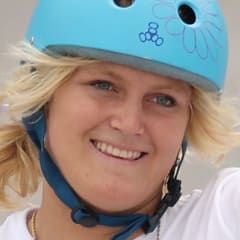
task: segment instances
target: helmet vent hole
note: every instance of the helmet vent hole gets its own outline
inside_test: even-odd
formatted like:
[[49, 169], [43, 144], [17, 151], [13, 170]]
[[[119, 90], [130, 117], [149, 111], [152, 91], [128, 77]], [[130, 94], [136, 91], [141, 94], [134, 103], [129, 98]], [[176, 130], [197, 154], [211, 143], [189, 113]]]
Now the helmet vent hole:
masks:
[[131, 6], [133, 4], [134, 0], [114, 0], [114, 2], [117, 6], [125, 8]]
[[180, 6], [178, 10], [178, 13], [180, 17], [183, 22], [190, 25], [195, 23], [196, 21], [196, 16], [195, 12], [192, 7], [189, 6], [185, 4], [184, 4]]

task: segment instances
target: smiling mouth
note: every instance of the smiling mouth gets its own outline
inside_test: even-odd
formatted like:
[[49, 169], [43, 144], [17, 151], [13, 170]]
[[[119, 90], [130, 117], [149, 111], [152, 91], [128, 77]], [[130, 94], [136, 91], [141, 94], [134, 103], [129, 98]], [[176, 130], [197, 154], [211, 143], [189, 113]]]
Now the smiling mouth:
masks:
[[99, 141], [93, 140], [91, 140], [92, 143], [97, 150], [100, 151], [100, 152], [112, 157], [124, 160], [133, 161], [138, 160], [148, 153], [144, 152], [134, 151], [122, 149], [116, 147]]

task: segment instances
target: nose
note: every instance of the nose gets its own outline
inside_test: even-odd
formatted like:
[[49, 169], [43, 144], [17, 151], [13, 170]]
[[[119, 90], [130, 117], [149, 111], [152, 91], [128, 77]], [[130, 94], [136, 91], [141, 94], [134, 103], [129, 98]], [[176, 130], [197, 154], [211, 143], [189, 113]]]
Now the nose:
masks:
[[122, 104], [116, 108], [110, 118], [110, 127], [111, 127], [116, 130], [120, 131], [125, 134], [139, 135], [143, 134], [145, 130], [144, 121], [144, 117], [141, 105], [140, 104], [125, 102], [126, 103]]

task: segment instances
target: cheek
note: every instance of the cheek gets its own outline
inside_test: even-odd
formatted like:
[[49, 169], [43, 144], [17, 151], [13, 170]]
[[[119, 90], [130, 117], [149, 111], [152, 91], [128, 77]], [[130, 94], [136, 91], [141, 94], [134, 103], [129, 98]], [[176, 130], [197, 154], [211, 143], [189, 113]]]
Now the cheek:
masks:
[[187, 125], [188, 119], [187, 115], [183, 114], [185, 115], [177, 118], [170, 118], [163, 120], [163, 119], [159, 121], [155, 124], [152, 124], [152, 137], [153, 145], [155, 150], [155, 154], [159, 160], [160, 161], [157, 161], [158, 168], [159, 170], [159, 165], [161, 165], [161, 167], [165, 173], [169, 173], [168, 172], [174, 163], [178, 154], [179, 150], [181, 147], [184, 137]]
[[[99, 105], [99, 102], [95, 101], [84, 93], [83, 91], [79, 94], [78, 90], [72, 89], [69, 92], [65, 87], [64, 92], [59, 91], [55, 96], [49, 106], [49, 109], [47, 125], [47, 131], [48, 149], [55, 161], [59, 166], [61, 168], [63, 168], [63, 164], [65, 169], [71, 168], [75, 161], [79, 161], [79, 156], [83, 155], [86, 148], [85, 148], [89, 143], [89, 133], [105, 119], [102, 109]], [[76, 160], [65, 162], [67, 158], [69, 159], [69, 155], [70, 157]]]
[[49, 119], [48, 125], [50, 129], [55, 129], [50, 131], [54, 134], [59, 134], [61, 133], [67, 136], [73, 132], [75, 136], [79, 131], [83, 131], [91, 127], [94, 123], [96, 116], [100, 116], [100, 108], [97, 103], [90, 99], [82, 93], [80, 94], [76, 91], [72, 91], [68, 94], [66, 91], [63, 97], [62, 94], [55, 95], [56, 97], [52, 102], [50, 106]]
[[157, 121], [151, 121], [151, 124], [149, 128], [151, 128], [152, 135], [156, 142], [160, 144], [169, 145], [179, 145], [182, 141], [184, 137], [188, 122], [188, 113], [184, 114], [179, 114], [175, 116], [160, 117]]

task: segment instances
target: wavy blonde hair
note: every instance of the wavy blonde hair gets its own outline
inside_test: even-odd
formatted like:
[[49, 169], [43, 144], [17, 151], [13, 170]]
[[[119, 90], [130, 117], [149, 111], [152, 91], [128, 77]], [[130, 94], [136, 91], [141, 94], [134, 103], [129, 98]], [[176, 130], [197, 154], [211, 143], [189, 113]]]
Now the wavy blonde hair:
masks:
[[[0, 105], [6, 103], [10, 105], [6, 113], [8, 120], [0, 122], [0, 206], [7, 208], [15, 206], [8, 195], [9, 188], [15, 192], [18, 196], [23, 197], [35, 192], [38, 188], [41, 175], [37, 150], [25, 130], [22, 123], [21, 119], [32, 114], [37, 111], [49, 101], [55, 92], [71, 75], [78, 67], [94, 62], [98, 60], [69, 56], [53, 56], [39, 51], [27, 44], [24, 44], [13, 50], [20, 59], [24, 60], [25, 64], [20, 65], [14, 73], [11, 79], [5, 82], [5, 86], [0, 88]], [[240, 133], [235, 130], [238, 118], [236, 111], [224, 98], [220, 101], [216, 94], [208, 93], [197, 87], [193, 87], [192, 102], [191, 101], [192, 114], [187, 133], [187, 137], [190, 147], [207, 157], [213, 157], [217, 159], [234, 147], [240, 145]]]

